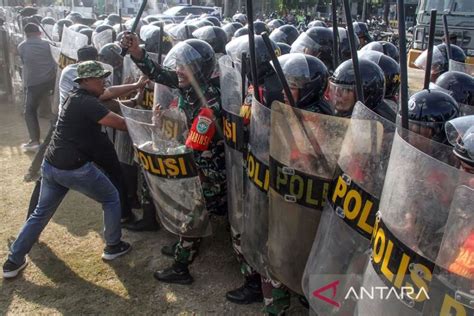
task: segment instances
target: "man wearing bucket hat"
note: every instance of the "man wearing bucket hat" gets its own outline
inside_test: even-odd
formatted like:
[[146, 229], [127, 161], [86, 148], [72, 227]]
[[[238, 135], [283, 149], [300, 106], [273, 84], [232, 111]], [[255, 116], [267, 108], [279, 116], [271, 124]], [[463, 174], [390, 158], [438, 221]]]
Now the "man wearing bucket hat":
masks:
[[121, 130], [126, 130], [125, 122], [122, 117], [106, 109], [97, 98], [105, 91], [104, 80], [111, 73], [105, 70], [97, 61], [87, 61], [77, 65], [78, 76], [73, 80], [79, 84], [80, 88], [69, 96], [65, 103], [57, 121], [57, 125], [43, 162], [42, 173], [41, 191], [38, 203], [33, 213], [24, 224], [16, 240], [11, 246], [10, 253], [3, 267], [3, 278], [13, 278], [26, 266], [27, 262], [25, 257], [32, 247], [70, 189], [80, 192], [102, 204], [104, 212], [104, 235], [106, 246], [102, 255], [103, 260], [112, 260], [128, 252], [131, 248], [130, 244], [121, 240], [121, 229], [120, 225], [121, 211], [119, 195], [117, 189], [107, 177], [93, 162], [99, 160], [101, 154], [110, 142], [105, 134], [101, 132], [101, 126], [106, 126]]

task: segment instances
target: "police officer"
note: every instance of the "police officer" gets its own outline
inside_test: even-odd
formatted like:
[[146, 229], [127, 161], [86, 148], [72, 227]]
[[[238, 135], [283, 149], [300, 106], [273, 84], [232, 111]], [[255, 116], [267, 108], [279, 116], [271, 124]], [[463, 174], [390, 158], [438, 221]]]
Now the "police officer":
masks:
[[[449, 70], [449, 61], [447, 53], [447, 48], [446, 44], [442, 43], [434, 47], [433, 51], [430, 82], [435, 82], [438, 77]], [[457, 45], [451, 44], [451, 59], [456, 62], [465, 63], [466, 56], [463, 50]], [[428, 51], [426, 50], [416, 59], [414, 63], [418, 68], [425, 69], [426, 64], [427, 60]]]
[[[195, 39], [188, 40], [176, 45], [166, 58], [173, 63], [169, 66], [177, 67], [173, 70], [167, 69], [153, 62], [145, 51], [139, 47], [138, 36], [128, 33], [122, 38], [121, 46], [127, 49], [137, 66], [153, 81], [178, 89], [180, 94], [178, 107], [186, 116], [188, 121], [191, 125], [202, 114], [211, 112], [213, 117], [208, 118], [215, 123], [221, 121], [220, 90], [209, 82], [210, 76], [214, 70], [215, 62], [215, 54], [210, 45], [203, 41]], [[201, 174], [201, 180], [207, 209], [212, 212], [222, 212], [226, 207], [226, 185], [224, 153], [224, 144], [219, 133], [215, 133], [207, 144], [195, 145], [191, 139], [188, 145], [194, 149], [194, 157]], [[193, 282], [188, 267], [194, 259], [202, 238], [192, 238], [180, 236], [180, 240], [176, 248], [174, 263], [169, 267], [154, 273], [154, 277], [162, 282], [184, 284], [189, 284]]]
[[[279, 57], [279, 61], [284, 75], [288, 83], [296, 107], [308, 111], [329, 115], [333, 115], [334, 112], [323, 96], [328, 84], [329, 72], [323, 62], [314, 56], [300, 53], [294, 53]], [[290, 301], [291, 295], [289, 289], [283, 284], [276, 280], [265, 277], [262, 277], [262, 289], [264, 297], [265, 307], [265, 311], [270, 315], [282, 315], [290, 306]], [[284, 97], [285, 103], [289, 105], [288, 98], [285, 93]]]
[[[396, 120], [396, 112], [383, 102], [385, 91], [385, 80], [383, 70], [376, 64], [370, 60], [360, 59], [359, 63], [362, 85], [363, 94], [364, 94], [363, 102], [367, 107], [383, 117], [393, 122]], [[355, 77], [352, 60], [347, 60], [339, 66], [329, 80], [328, 99], [330, 103], [335, 109], [336, 115], [344, 117], [350, 117], [354, 106], [356, 102], [355, 87]]]
[[274, 41], [277, 42], [281, 42], [285, 43], [289, 45], [292, 45], [295, 41], [298, 38], [299, 34], [298, 30], [292, 25], [284, 25], [272, 31], [269, 37]]
[[333, 46], [333, 37], [332, 30], [324, 27], [317, 26], [309, 29], [305, 32], [300, 35], [296, 41], [292, 44], [292, 48], [291, 53], [303, 53], [307, 54], [312, 55], [320, 59], [326, 66], [331, 73], [334, 71], [333, 62], [332, 52]]
[[364, 46], [373, 41], [373, 40], [370, 34], [369, 35], [369, 30], [367, 24], [363, 22], [353, 22], [353, 25], [354, 31], [359, 40], [360, 44], [360, 48], [364, 47]]

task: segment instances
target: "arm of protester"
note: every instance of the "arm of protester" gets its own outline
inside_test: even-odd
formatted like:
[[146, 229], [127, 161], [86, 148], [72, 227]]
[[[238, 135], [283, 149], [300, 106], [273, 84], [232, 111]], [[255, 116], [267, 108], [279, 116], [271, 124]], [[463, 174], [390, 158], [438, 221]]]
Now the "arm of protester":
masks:
[[159, 65], [154, 62], [149, 56], [144, 49], [140, 48], [138, 38], [136, 34], [128, 33], [122, 37], [120, 44], [122, 48], [127, 48], [130, 54], [131, 58], [135, 63], [140, 70], [153, 81], [161, 84], [166, 85], [172, 88], [178, 88], [178, 78], [175, 71], [163, 68]]
[[132, 84], [128, 84], [112, 86], [108, 87], [104, 92], [99, 98], [99, 100], [104, 101], [117, 98], [121, 96], [126, 95], [133, 91], [140, 89], [143, 89], [146, 84], [148, 83], [148, 79], [144, 76], [141, 76], [138, 81]]
[[127, 127], [125, 121], [125, 119], [121, 116], [112, 112], [110, 112], [97, 122], [100, 123], [98, 124], [116, 129], [124, 131], [127, 131]]

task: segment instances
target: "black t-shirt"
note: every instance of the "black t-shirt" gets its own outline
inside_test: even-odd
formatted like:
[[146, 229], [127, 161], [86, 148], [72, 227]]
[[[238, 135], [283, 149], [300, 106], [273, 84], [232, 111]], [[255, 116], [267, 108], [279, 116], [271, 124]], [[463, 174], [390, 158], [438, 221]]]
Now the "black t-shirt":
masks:
[[94, 161], [104, 153], [108, 152], [109, 147], [113, 147], [106, 135], [101, 130], [101, 125], [97, 123], [108, 114], [109, 110], [104, 107], [100, 102], [98, 98], [89, 93], [85, 90], [79, 89], [71, 94], [65, 103], [58, 119], [56, 127], [45, 156], [46, 161], [58, 169], [69, 170], [77, 169], [90, 161]]

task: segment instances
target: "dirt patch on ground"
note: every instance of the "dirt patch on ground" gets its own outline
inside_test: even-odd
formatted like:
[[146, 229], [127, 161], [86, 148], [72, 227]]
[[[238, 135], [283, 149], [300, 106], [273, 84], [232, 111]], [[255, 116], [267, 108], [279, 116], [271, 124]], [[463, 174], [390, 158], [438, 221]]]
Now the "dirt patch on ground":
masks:
[[[214, 235], [204, 240], [201, 253], [191, 268], [195, 281], [191, 286], [168, 285], [157, 282], [152, 276], [153, 271], [169, 265], [172, 259], [160, 255], [160, 247], [172, 242], [175, 238], [163, 229], [155, 233], [133, 233], [124, 231], [124, 239], [132, 243], [133, 249], [130, 254], [109, 264], [102, 261], [100, 257], [103, 248], [102, 233], [102, 212], [98, 204], [76, 192], [69, 192], [53, 218], [43, 233], [38, 244], [34, 246], [29, 256], [30, 264], [20, 277], [11, 281], [0, 280], [0, 314], [192, 314], [261, 314], [262, 304], [240, 306], [227, 302], [224, 296], [226, 291], [241, 285], [242, 279], [231, 246], [228, 227], [224, 218], [213, 219]], [[8, 243], [15, 237], [24, 221], [33, 185], [22, 181], [32, 157], [22, 152], [19, 145], [27, 139], [26, 128], [18, 107], [0, 102], [0, 180], [0, 257], [2, 264], [7, 255]], [[296, 301], [291, 314], [307, 314]], [[48, 129], [48, 120], [41, 121], [43, 135]]]

